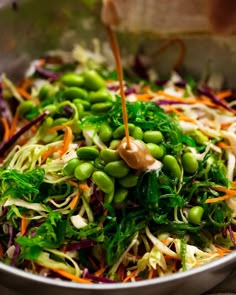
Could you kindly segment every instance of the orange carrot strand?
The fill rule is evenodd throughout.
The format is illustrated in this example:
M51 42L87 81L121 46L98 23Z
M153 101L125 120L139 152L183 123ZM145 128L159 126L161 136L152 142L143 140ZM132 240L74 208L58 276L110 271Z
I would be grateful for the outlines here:
M230 198L231 197L233 196L228 195L224 195L224 196L213 198L208 199L204 202L207 203L215 203L216 202L223 201Z
M21 220L21 233L22 237L26 232L27 228L27 220L23 214L23 216Z
M79 183L79 188L84 191L86 191L90 190L89 186L86 184L81 183L80 185Z
M69 273L65 271L60 269L56 269L52 268L53 271L66 278L76 282L81 283L90 284L91 282L91 280L90 279L82 278L76 276Z
M68 181L72 186L77 187L79 186L78 183L74 182L76 181L69 180Z
M137 270L136 270L132 272L123 280L123 282L127 282L132 279L132 278L136 276L137 272Z
M79 193L77 192L75 196L73 198L70 204L70 208L71 210L75 209L77 203L79 199Z
M16 132L18 121L19 115L18 108L15 113L13 118L12 123L10 130L10 136L11 136Z
M152 279L153 277L154 271L152 267L149 271L148 275L148 279Z
M17 92L23 97L28 100L33 100L33 97L30 95L32 94L30 94L23 88L16 88Z

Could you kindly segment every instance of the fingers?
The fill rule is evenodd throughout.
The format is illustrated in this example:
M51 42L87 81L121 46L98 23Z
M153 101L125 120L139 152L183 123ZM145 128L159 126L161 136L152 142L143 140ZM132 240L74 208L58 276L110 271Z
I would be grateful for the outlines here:
M215 32L222 33L231 33L235 31L236 31L236 1L234 0L208 0L209 12L209 18L212 28Z

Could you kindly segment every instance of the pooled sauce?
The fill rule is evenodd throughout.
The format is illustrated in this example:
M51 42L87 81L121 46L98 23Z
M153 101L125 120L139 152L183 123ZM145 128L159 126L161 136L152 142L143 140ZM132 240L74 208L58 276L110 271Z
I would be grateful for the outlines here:
M141 141L133 139L135 138L130 137L130 143L131 145L129 149L127 147L127 143L126 138L123 138L117 150L121 157L127 164L127 165L133 169L140 171L151 170L156 170L160 168L161 168L161 162L160 162L153 158L145 144Z
M118 148L118 152L123 160L127 163L128 166L134 169L139 171L152 170L156 170L161 167L161 163L154 158L152 156L145 144L129 136L128 122L128 118L126 106L126 101L123 82L123 72L120 55L120 52L116 36L112 29L110 25L113 24L117 24L119 21L119 17L115 8L112 1L106 0L104 3L102 14L103 21L106 25L112 51L115 59L116 67L119 83L121 99L122 107L123 120L125 128L125 136L121 142Z

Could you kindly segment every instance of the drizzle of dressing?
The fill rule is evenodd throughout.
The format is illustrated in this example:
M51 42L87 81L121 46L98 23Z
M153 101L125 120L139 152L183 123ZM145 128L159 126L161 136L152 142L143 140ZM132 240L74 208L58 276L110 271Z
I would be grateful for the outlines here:
M125 128L125 136L118 147L118 152L123 160L127 163L128 166L134 169L139 171L152 170L156 170L160 168L162 164L154 158L153 158L145 144L129 136L128 122L128 118L126 106L126 101L123 82L123 71L121 62L120 53L118 42L116 36L111 27L113 25L117 25L119 22L119 15L114 4L113 0L103 0L102 19L106 27L108 34L112 51L115 59L116 67L119 83L121 99L122 107L123 120Z

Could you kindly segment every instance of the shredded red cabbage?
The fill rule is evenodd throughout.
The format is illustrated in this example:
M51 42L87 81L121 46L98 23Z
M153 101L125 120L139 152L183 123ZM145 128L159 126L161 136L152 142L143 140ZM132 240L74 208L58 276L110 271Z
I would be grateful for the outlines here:
M10 264L11 266L15 266L17 258L20 253L21 248L20 245L16 244L15 247L14 254L13 252L13 257Z
M87 240L81 240L80 242L68 244L66 248L68 252L69 251L70 251L82 249L92 247L95 243L94 241L86 239Z
M58 79L61 75L61 73L56 73L45 69L41 67L37 66L36 69L36 73L37 73L43 77L44 78L50 79L50 81L53 81Z
M221 106L227 110L230 111L232 111L232 107L231 109L230 107L215 96L208 87L204 86L200 86L202 87L198 87L198 91L200 94L205 96L211 99L212 101L213 102Z
M106 277L96 276L89 273L88 269L84 269L83 274L83 278L87 278L92 280L95 281L105 283L114 283L116 282L110 279L104 278Z
M233 230L232 231L232 226L230 225L229 224L228 229L230 237L231 240L233 244L235 249L236 249L236 241Z
M163 99L156 101L156 104L160 106L161 105L166 105L179 104L183 104L185 103L173 100L168 100ZM188 102L186 99L186 104L188 104Z

